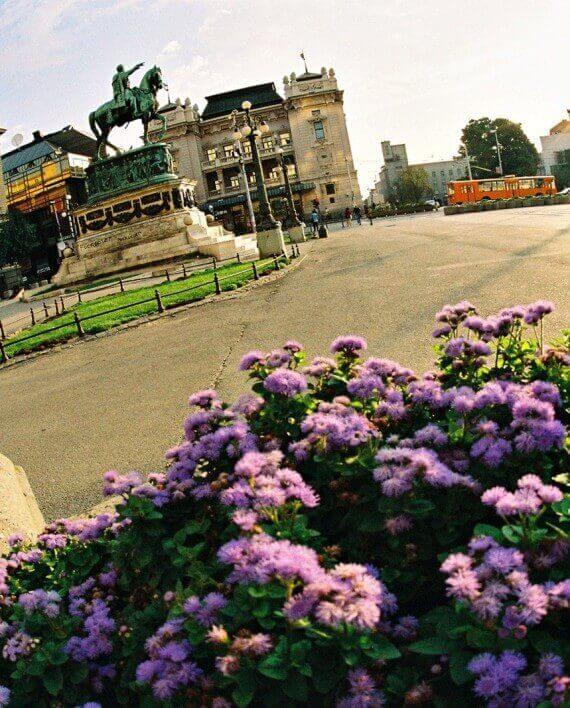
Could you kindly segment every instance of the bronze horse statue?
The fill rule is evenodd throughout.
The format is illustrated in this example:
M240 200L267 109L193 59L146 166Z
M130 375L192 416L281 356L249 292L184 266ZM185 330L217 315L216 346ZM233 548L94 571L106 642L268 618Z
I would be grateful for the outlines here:
M114 99L103 104L89 115L90 126L97 140L97 158L107 157L107 146L112 147L119 155L121 150L107 140L112 128L122 126L134 120L141 119L144 129L144 143L148 144L148 125L151 120L160 120L162 124L161 138L166 129L166 119L163 115L158 113L159 104L156 97L159 90L164 87L161 70L158 66L152 66L144 75L138 87L127 88L130 100L120 104Z

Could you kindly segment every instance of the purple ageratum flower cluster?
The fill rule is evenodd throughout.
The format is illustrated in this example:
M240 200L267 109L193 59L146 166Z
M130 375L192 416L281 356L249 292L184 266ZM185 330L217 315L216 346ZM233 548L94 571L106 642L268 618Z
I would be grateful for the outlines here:
M363 338L355 335L345 335L338 337L331 343L330 348L331 353L336 354L342 354L345 356L353 358L358 356L358 352L367 350L367 343Z
M457 337L449 340L444 348L444 354L453 359L462 359L475 362L479 366L485 362L485 357L491 354L491 350L488 344L480 340L470 340L463 337Z
M553 584L533 584L529 576L529 569L521 552L514 548L505 548L489 537L476 537L470 542L469 555L461 553L451 554L442 564L440 570L448 576L446 583L448 587L447 594L455 599L468 602L472 611L480 620L503 625L497 630L500 636L505 637L511 634L517 638L525 637L528 627L538 625L549 612L560 608L556 599L560 588L552 592ZM570 580L567 589L570 591Z
M415 481L421 481L435 487L441 487L464 486L474 491L478 488L474 480L469 476L458 474L441 462L436 452L427 448L414 449L406 447L386 448L379 449L375 459L381 464L373 472L374 479L379 482L383 494L390 497L399 497L412 490Z
M183 638L183 630L184 618L170 619L160 627L145 643L145 648L149 658L138 665L136 672L136 678L139 683L151 685L154 698L161 701L172 699L178 691L198 682L202 678L203 672L194 661L190 660L192 648L187 639Z
M361 376L379 376L385 384L394 384L405 385L416 378L415 373L410 369L402 366L398 363L389 359L384 359L372 357L366 360L360 365L356 369Z
M307 416L301 424L301 430L305 437L299 441L291 444L289 448L297 460L302 461L307 459L312 449L330 452L355 448L367 443L378 435L377 429L365 416L360 414L350 407L348 398L336 397L332 403L321 402L318 407L317 412Z
M468 301L462 301L454 305L445 305L435 316L436 321L442 325L448 325L451 331L455 329L471 314L476 314L476 309L474 305Z
M561 657L551 654L543 655L539 662L538 670L533 673L522 675L527 666L527 661L521 653L507 650L496 656L487 652L474 657L468 665L468 670L477 677L474 687L475 694L486 701L488 706L514 706L528 708L533 708L543 701L550 699L550 705L556 706L564 704L566 691L569 685L568 677L563 676L564 667Z
M553 485L545 485L538 476L531 474L526 474L517 481L518 489L514 492L509 492L505 488L497 486L487 490L481 495L481 500L485 505L494 507L496 512L503 517L518 515L528 516L538 514L545 505L561 501L564 495L560 489Z
M221 402L216 391L212 389L204 389L206 390L199 391L193 394L189 397L188 404L191 406L196 406L204 409L219 408L221 407Z
M555 310L554 304L549 301L541 300L527 305L525 309L524 320L526 324L534 325L541 321L545 315L549 314Z
M23 631L19 631L13 626L7 625L4 631L4 636L8 638L2 650L2 657L7 661L12 662L16 662L21 658L29 657L39 644L39 640L34 638Z
M196 596L192 596L186 599L183 604L183 610L187 615L192 617L201 625L207 627L214 623L217 619L219 613L227 604L227 600L221 593L215 592L210 592L201 599Z
M321 578L325 572L319 564L316 552L312 549L305 546L296 545L286 540L277 541L265 534L257 534L252 537L244 537L230 541L222 546L218 551L217 555L220 562L233 566L233 571L226 577L226 582L244 584L253 583L266 584L278 576L284 580L297 579L307 583Z
M310 364L304 367L302 371L305 375L317 378L329 376L337 368L337 364L332 358L319 356L313 359Z
M250 370L259 365L266 365L266 353L259 350L252 350L247 353L241 358L239 366L239 370L245 371Z
M306 379L301 373L287 369L278 369L267 376L263 383L263 387L269 392L275 394L285 396L290 398L305 392L308 387Z
M126 495L130 494L132 489L142 483L142 478L140 474L136 472L131 472L125 475L121 475L115 471L108 471L103 475L104 483L103 492L104 496Z
M310 508L317 506L319 502L319 497L313 489L305 483L300 474L294 470L279 467L283 457L281 451L274 451L267 453L249 452L237 463L234 469L234 476L238 478L225 490L220 495L220 501L227 506L234 506L244 509L252 509L260 511L268 507L279 507L290 501L298 501L304 506Z
M29 615L35 612L40 612L48 617L53 618L59 615L60 611L61 596L55 591L46 591L42 589L37 589L21 594L18 598L18 605L23 608L24 612Z
M90 577L79 585L72 587L69 591L69 614L82 620L81 631L82 636L76 635L69 638L64 648L65 652L74 660L80 662L88 662L93 671L97 668L96 661L104 659L111 655L113 648L113 642L112 638L116 629L116 622L111 616L110 606L114 599L114 587L118 576L117 572L111 569L104 572L95 577Z
M11 691L6 686L0 685L0 706L4 707L9 705L11 695Z
M291 621L296 621L311 616L320 624L332 627L337 627L344 624L350 625L362 630L374 628L380 620L380 612L382 601L382 587L378 580L369 573L365 566L354 564L339 564L318 579L306 584L302 591L286 602L284 609L285 617Z
M384 694L378 690L374 681L370 675L365 669L360 668L350 669L348 674L349 692L347 696L337 702L337 708L376 708L380 708L386 704L386 700Z

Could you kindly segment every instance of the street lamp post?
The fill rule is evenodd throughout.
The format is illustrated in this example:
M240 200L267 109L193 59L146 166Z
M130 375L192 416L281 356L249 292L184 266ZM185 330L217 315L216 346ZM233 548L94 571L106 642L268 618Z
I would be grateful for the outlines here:
M233 134L234 140L239 140L243 137L247 138L250 143L252 159L256 178L256 186L259 204L259 215L257 221L258 245L261 257L280 254L286 251L280 222L276 220L273 214L266 189L262 166L257 144L257 138L270 132L269 127L265 121L256 119L251 113L252 104L248 101L244 101L241 107L244 113L245 124Z
M498 173L503 176L503 168L501 154L501 146L498 139L497 128L490 128L488 132L483 133L481 137L485 139L490 135L488 134L494 134L495 140L495 146L492 146L492 149L497 152L498 160Z
M471 164L471 157L468 152L468 149L466 143L462 143L463 147L465 151L465 155L467 160L467 164L468 176L469 180L473 179L472 175Z
M305 241L304 230L304 223L300 220L295 207L293 195L287 170L287 165L284 159L284 150L279 146L276 150L276 155L278 164L283 174L285 193L288 209L289 216L291 223L289 230L289 237L292 242L297 243Z
M242 137L242 133L238 130L236 118L238 113L235 109L231 115L234 131L233 135L234 141L234 155L238 160L246 194L246 199L252 231L255 234L257 229L254 211L245 166L245 158L242 147L241 141Z

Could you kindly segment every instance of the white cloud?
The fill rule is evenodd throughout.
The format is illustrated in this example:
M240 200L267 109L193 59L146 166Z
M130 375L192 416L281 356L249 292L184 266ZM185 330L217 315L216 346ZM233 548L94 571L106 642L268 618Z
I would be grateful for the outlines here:
M179 41L175 40L172 40L164 46L160 52L159 56L170 55L177 53L181 49L181 45Z

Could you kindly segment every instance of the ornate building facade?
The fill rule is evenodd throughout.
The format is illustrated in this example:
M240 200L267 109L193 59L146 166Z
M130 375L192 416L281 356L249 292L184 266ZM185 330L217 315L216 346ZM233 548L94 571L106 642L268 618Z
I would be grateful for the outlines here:
M321 211L332 215L362 200L352 156L343 103L343 91L339 89L334 70L323 68L320 73L305 72L298 76L293 73L283 79L283 97L272 83L260 84L206 97L207 104L202 112L188 100L168 104L160 110L167 120L167 131L164 140L170 146L174 161L174 168L181 176L196 180L196 198L198 203L221 218L226 226L239 233L250 230L247 212L244 180L233 137L232 110L238 110L238 127L242 121L239 114L243 101L250 101L252 114L269 125L269 131L259 138L260 155L269 196L277 218L283 218L285 211L283 179L277 157L278 150L282 150L298 211L306 215L312 210L314 201L318 198ZM256 184L248 141L244 139L241 145L246 176L256 210ZM151 124L151 139L156 139L160 123Z

